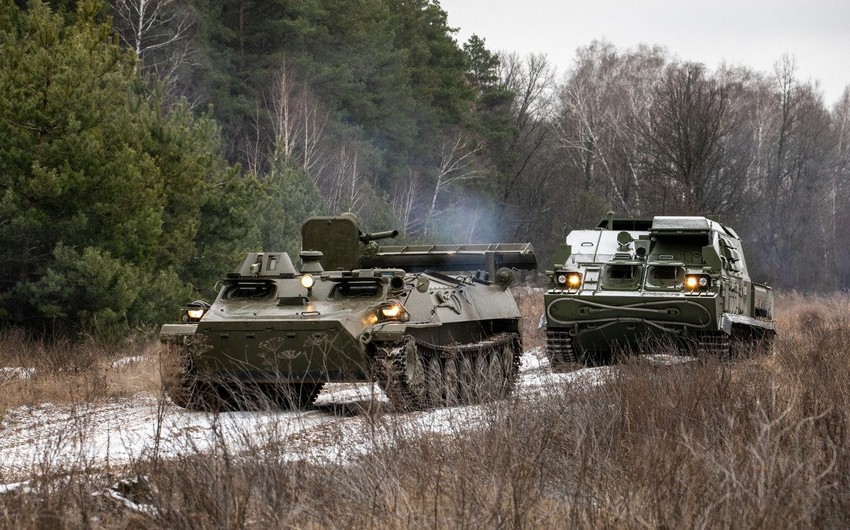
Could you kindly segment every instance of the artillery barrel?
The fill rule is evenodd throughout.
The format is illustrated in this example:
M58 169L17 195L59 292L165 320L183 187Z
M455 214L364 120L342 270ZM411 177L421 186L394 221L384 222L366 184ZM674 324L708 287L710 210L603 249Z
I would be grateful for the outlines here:
M527 243L515 244L496 244L436 245L409 246L382 246L376 255L361 258L361 266L365 268L399 268L409 272L421 272L428 270L451 272L486 270L492 275L501 267L523 270L532 270L536 268L536 259L532 246Z
M395 238L398 234L398 230L386 230L388 231L383 231L372 233L361 234L358 238L364 243L377 240L391 238Z

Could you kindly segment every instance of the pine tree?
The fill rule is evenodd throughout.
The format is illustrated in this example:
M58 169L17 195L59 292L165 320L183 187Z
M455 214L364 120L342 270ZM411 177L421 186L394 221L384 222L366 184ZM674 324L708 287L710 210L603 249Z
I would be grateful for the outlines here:
M176 274L192 253L205 189L224 166L216 154L217 130L209 120L195 119L184 105L168 113L135 72L135 57L118 46L110 27L102 21L102 4L95 0L80 0L72 14L54 13L46 4L35 0L24 10L6 5L15 12L0 29L0 107L0 228L0 318L7 324L23 325L40 332L89 331L111 335L143 321L161 318L165 300L187 296Z

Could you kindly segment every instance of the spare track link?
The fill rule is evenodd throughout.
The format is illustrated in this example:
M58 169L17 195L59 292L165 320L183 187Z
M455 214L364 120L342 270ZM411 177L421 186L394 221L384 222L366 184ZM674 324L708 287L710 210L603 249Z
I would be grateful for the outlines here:
M403 410L419 410L430 407L447 406L476 403L504 397L511 393L518 375L522 352L520 335L516 333L502 333L477 343L446 346L430 344L409 336L389 347L379 347L371 361L371 374L396 408ZM507 347L513 354L506 360L502 354Z

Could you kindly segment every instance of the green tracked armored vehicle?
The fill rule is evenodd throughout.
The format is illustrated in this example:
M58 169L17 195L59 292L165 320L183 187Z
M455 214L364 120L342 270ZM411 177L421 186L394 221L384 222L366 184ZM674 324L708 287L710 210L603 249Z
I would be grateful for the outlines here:
M750 280L740 239L732 229L705 217L656 217L647 220L615 219L612 214L595 229L571 231L553 259L553 270L548 272L550 283L544 297L547 353L554 367L575 363L605 364L620 352L653 352L663 345L669 345L679 351L710 354L726 358L766 347L775 334L773 318L773 294L771 288Z
M222 279L217 298L208 308L199 303L184 312L184 323L163 325L160 336L164 344L181 355L180 375L168 390L175 403L188 408L205 409L220 407L249 408L270 404L298 407L311 403L326 382L376 381L397 408L408 409L475 402L508 394L513 386L522 349L519 331L519 311L508 288L514 280L514 269L534 269L537 264L530 244L378 246L375 240L396 236L394 231L363 235L353 214L310 218L303 225L299 269L285 252L250 253L236 270Z

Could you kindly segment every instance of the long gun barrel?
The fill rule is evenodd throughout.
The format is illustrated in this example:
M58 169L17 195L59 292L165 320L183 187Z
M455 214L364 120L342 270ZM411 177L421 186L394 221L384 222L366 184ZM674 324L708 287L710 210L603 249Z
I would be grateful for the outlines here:
M377 240L390 238L394 238L399 234L398 230L389 230L372 233L359 234L359 238L361 242L366 243Z
M421 272L425 270L448 271L452 272L486 270L492 275L501 267L505 267L522 270L535 270L537 265L534 250L530 243L498 243L490 244L433 245L382 246L376 255L361 258L361 268L399 268L411 272Z

